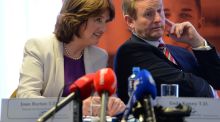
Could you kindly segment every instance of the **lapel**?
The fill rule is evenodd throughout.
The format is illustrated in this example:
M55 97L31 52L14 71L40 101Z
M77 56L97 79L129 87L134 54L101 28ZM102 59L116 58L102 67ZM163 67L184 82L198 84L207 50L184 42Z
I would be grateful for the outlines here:
M54 76L55 74L54 88L52 88L57 90L51 90L53 91L52 95L53 94L52 96L57 96L62 88L63 88L64 84L64 64L63 49L63 43L59 41L56 38L53 40L54 44L54 51L56 63L55 65L56 65L55 71L53 72L55 72Z
M177 63L178 61L178 66L179 66L181 70L190 72L194 72L194 71L198 64L197 63L194 57L187 49L175 46L169 45L167 45L167 47L170 51L172 55L176 61Z
M94 68L93 63L94 61L94 56L93 58L91 57L95 55L90 54L93 52L91 51L93 50L89 49L89 47L88 47L84 49L84 60L85 70L86 74L89 73L90 73L94 72Z
M181 65L180 67L179 64L178 60L176 60L176 57L175 53L173 52L176 52L172 50L171 52L169 48L170 47L167 47L171 54L174 58L175 59L177 63L177 65L172 62L165 56L163 52L160 51L157 47L153 46L145 41L141 39L134 35L132 35L131 39L132 43L139 43L143 45L146 45L146 48L149 48L149 51L151 51L155 53L155 55L156 55L171 65L172 65L177 68L180 69L181 69ZM175 56L173 56L174 54Z
M170 52L173 57L177 63L177 65L168 60L167 57L157 48L151 45L143 40L139 38L134 35L132 35L131 40L132 41L128 43L138 43L146 46L147 49L148 47L150 52L151 50L156 55L171 65L172 65L177 68L184 71L189 72L197 72L196 69L198 68L198 64L196 60L196 59L192 53L187 50L187 49L175 46L170 45L166 45Z

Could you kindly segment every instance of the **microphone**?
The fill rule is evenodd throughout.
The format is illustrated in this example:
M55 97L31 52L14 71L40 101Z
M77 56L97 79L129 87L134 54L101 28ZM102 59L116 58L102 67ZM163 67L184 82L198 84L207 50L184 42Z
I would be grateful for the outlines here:
M69 90L71 93L76 91L77 90L78 90L80 95L79 96L81 100L83 100L89 97L91 94L93 90L93 81L95 74L96 73L89 73L91 74L87 74L81 77L74 82L73 83L69 88Z
M151 96L152 96L154 100L157 94L156 86L151 74L146 70L141 70L138 74L138 79L136 87L133 92L128 102L122 118L122 121L127 121L129 114L134 106L138 101L141 101L141 103L149 101L148 102L148 104L145 104L144 107L145 109L149 110L149 103L151 107L150 95ZM150 112L152 114L154 119L155 119L155 115L153 113L151 109L149 113L148 111L144 113L148 113L149 116ZM144 98L148 97L147 98L147 99ZM138 113L139 115L139 112Z
M134 111L135 114L139 116L139 119L143 119L146 122L156 122L156 120L154 110L151 103L151 98L155 99L157 94L156 86L152 76L149 71L148 71L144 69L138 74L138 77L140 77L140 84L137 85L140 85L136 87L140 87L134 93L137 98L136 99L140 102L141 106L135 110L140 112L136 112Z
M152 98L155 99L157 94L157 91L155 82L150 72L144 69L138 74L139 80L140 78L139 82L140 82L137 86L136 90L134 92L135 95L138 100L142 99L144 96L148 94L151 95Z
M71 93L56 105L49 110L40 117L37 121L38 122L44 122L50 118L53 115L74 99L78 99L77 98L81 100L79 106L80 104L80 111L79 109L80 116L79 114L77 122L78 120L82 121L82 104L82 100L83 100L90 96L91 93L93 89L93 85L94 73L92 74L88 74L81 77L74 82L73 83L69 88L69 90ZM73 118L76 119L77 119L77 118Z
M117 82L115 73L114 72L111 68L104 68L102 69L97 71L94 78L94 87L95 89L101 97L101 103L100 120L101 122L105 122L106 120L106 111L108 99L108 96L111 96L114 92L115 94Z

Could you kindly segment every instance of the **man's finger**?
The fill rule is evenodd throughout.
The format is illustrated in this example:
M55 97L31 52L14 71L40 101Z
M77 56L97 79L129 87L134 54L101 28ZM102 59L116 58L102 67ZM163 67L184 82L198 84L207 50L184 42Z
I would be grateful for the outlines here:
M168 19L165 19L166 26L167 24L170 28L171 27L176 24Z
M175 23L169 20L170 19L165 19L166 29L166 30L168 33L168 35L173 34L175 29Z

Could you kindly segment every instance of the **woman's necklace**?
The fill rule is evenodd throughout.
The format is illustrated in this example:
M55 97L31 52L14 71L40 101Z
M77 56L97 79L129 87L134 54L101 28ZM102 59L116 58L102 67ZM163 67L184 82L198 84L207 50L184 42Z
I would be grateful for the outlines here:
M79 57L72 57L69 52L69 51L64 44L64 49L68 57L69 57L74 60L78 60L82 57L83 53L83 50L81 53Z

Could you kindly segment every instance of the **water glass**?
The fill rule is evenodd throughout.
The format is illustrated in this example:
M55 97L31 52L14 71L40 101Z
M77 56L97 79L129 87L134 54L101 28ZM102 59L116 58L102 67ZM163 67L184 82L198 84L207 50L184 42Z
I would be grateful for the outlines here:
M179 85L177 84L161 84L161 97L179 97Z
M91 98L93 99L92 100L90 106L90 116L99 116L100 114L101 105L100 101L100 97L95 96Z

